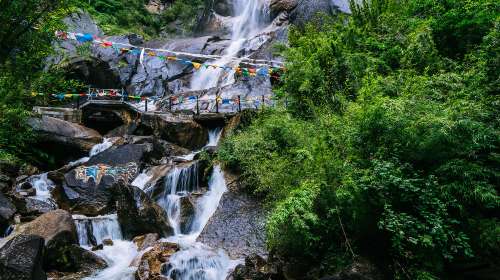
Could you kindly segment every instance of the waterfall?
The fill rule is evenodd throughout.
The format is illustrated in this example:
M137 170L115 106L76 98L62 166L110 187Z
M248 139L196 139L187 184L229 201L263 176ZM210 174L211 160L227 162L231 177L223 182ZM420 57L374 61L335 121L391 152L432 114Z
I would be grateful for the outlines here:
M165 211L168 219L174 231L174 234L177 235L181 233L180 218L180 213L181 209L180 204L180 198L187 195L189 193L199 190L198 163L196 162L186 167L174 167L165 178L165 189L163 193L157 201L158 205L162 207Z
M225 51L223 57L213 62L214 65L225 66L235 61L232 59L238 55L244 43L258 32L266 21L267 17L267 10L268 4L266 0L233 0L233 9L235 16L232 23L231 36L231 43ZM219 68L214 69L209 67L195 72L191 81L191 90L199 90L206 89L218 86L221 80L225 80L224 84L229 84L234 83L234 71L227 72Z
M84 157L79 159L75 161L70 162L67 166L71 168L85 163L93 156L94 156L108 149L113 146L114 143L112 142L110 138L104 138L102 143L97 144L92 147L89 153L89 156Z
M110 215L101 216L93 217L88 217L81 215L73 215L74 220L77 228L78 237L80 245L89 247L95 245L102 244L103 240L107 239L116 240L122 240L122 234L116 213Z
M227 274L230 269L234 268L240 261L231 261L226 253L222 250L216 251L200 243L196 242L197 237L200 235L210 218L216 211L223 194L227 190L223 172L218 164L214 169L209 184L209 190L197 203L194 220L188 233L186 234L177 234L167 239L168 241L177 243L181 245L182 250L171 256L170 263L166 274L170 279L183 280L189 280L193 279L200 280L212 280L225 279Z
M135 268L130 266L131 262L139 253L135 244L130 241L122 240L123 238L116 213L109 215L93 217L88 217L80 215L73 215L77 230L79 242L82 247L87 248L96 244L102 244L103 240L110 239L114 242L112 246L104 246L102 250L95 251L95 253L104 259L108 265L108 267L94 275L84 279L89 280L114 280L133 279Z
M206 146L207 147L213 146L217 146L222 134L222 127L217 127L213 129L210 129L209 132L209 140Z
M224 251L220 250L216 251L200 243L197 243L187 250L183 250L173 255L170 259L170 263L165 274L169 279L182 280L215 280L226 279L229 270L235 267L238 262L230 260L230 259Z
M196 210L196 214L192 225L190 231L190 235L196 239L203 230L210 218L216 211L223 194L227 191L226 183L224 177L224 175L219 165L215 165L209 183L209 189L205 195L198 201Z

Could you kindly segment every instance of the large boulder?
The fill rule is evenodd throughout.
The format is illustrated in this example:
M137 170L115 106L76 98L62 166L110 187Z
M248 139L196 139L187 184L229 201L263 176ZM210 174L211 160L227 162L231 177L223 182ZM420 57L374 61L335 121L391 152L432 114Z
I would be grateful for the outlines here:
M114 188L118 220L120 224L124 238L130 239L136 236L151 233L156 233L162 236L168 236L173 232L168 221L165 216L163 209L148 197L143 191L136 187L121 183L117 183Z
M133 241L136 245L138 249L138 251L142 251L150 247L153 247L156 243L156 241L160 238L159 234L155 233L150 233L144 235L138 236L133 239Z
M74 265L73 269L78 271L59 271L53 270L48 273L49 278L53 279L64 280L78 280L90 276L94 274L98 271L103 269L107 267L107 264L105 260L92 252L84 249L77 245L73 245L68 248L68 251L71 257L71 260Z
M78 124L51 117L43 116L40 118L32 118L28 119L28 123L34 130L40 134L44 141L53 143L59 145L59 149L66 147L69 149L77 149L84 152L89 152L95 144L102 142L102 136L96 131L80 125Z
M0 278L3 280L46 280L47 278L42 266L43 262L44 240L41 236L19 234L7 240L0 241Z
M257 280L283 280L286 278L280 273L280 269L276 266L272 264L268 263L268 261L262 257L256 254L251 254L245 258L244 264L240 264L236 266L234 270L229 274L226 280L244 280L248 279Z
M283 11L288 11L288 12L294 9L297 5L299 1L300 0L271 0L270 3L270 9L273 14L277 14Z
M144 143L142 144L127 144L116 147L116 146L110 148L90 158L85 164L87 166L102 164L111 166L115 166L128 164L133 163L139 164L146 159L149 153L153 151L153 145L150 143Z
M137 176L139 168L138 164L133 161L126 164L114 165L101 164L86 166L80 166L65 174L65 179L62 187L56 188L52 193L61 208L69 210L75 214L80 214L90 216L94 216L108 213L112 211L115 207L113 196L113 185L118 182L129 183ZM126 154L113 157L112 152L107 154L117 162L125 161ZM110 162L108 158L102 161ZM131 153L132 160L135 158Z
M143 114L141 118L141 124L151 129L155 135L165 140L189 149L197 149L202 147L206 144L208 137L208 130L194 121L191 116L186 116L178 114L164 113L162 114Z
M162 267L169 262L170 257L179 250L179 246L175 243L163 242L159 242L151 249L142 255L141 259L140 259L138 268L135 275L135 280L164 280L169 279L162 274Z
M8 227L10 222L17 210L13 203L8 199L0 192L0 233L3 233Z
M73 270L76 266L76 261L73 257L72 252L72 245L78 245L78 239L75 224L70 213L64 210L59 209L42 215L31 222L21 225L15 230L14 234L19 234L41 236L44 240L45 247L44 262L44 267L50 269L56 269L64 271Z
M238 184L238 178L226 171L226 179L229 191L224 194L214 215L211 218L197 240L213 248L224 248L232 258L241 258L253 254L265 256L267 253L265 241L266 237L265 235L266 213L261 202L245 193Z

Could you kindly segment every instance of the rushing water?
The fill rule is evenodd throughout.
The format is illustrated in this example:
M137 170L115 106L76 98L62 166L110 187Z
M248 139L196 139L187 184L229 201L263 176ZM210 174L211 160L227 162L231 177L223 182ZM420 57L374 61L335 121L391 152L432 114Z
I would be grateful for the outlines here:
M93 217L88 217L80 215L74 215L73 218L75 222L77 229L78 236L80 245L88 247L95 245L102 244L103 240L107 239L116 240L122 240L122 235L119 223L116 214L112 214L110 215L101 216Z
M82 247L89 249L92 245L101 244L106 239L110 239L114 242L112 246L104 246L102 250L95 251L95 253L104 259L107 263L108 267L94 275L84 279L91 280L117 280L132 279L136 268L129 266L134 258L138 256L139 252L135 244L130 241L123 240L119 223L116 214L94 217L88 217L80 215L74 215L73 218L76 224L79 242Z
M232 3L235 16L232 21L231 40L229 47L225 50L222 58L215 61L211 64L223 66L230 65L238 55L244 43L259 32L268 18L267 9L268 5L267 0L233 0ZM211 88L220 85L221 79L223 85L233 83L234 81L234 71L227 72L224 69L207 67L209 68L199 70L195 72L191 81L191 90L199 90Z
M108 149L113 146L113 140L112 142L110 138L104 138L102 143L97 144L92 147L89 153L89 155L90 156L81 158L75 161L70 162L67 167L73 167L86 163L91 157L96 155Z
M181 206L180 205L180 198L190 193L199 189L198 167L198 163L196 162L186 167L174 167L166 177L165 180L165 189L163 193L157 201L158 205L165 209L166 214L171 226L172 226L175 235L181 234L180 217Z
M171 256L169 264L164 271L165 275L171 279L182 280L224 280L229 272L239 261L231 260L223 249L214 249L196 241L217 208L223 195L227 190L223 172L218 165L214 166L209 182L208 191L196 201L194 217L189 227L182 229L180 224L181 210L181 198L193 192L198 192L200 188L198 163L175 165L166 176L163 193L157 198L157 203L163 208L168 219L174 230L174 235L165 239L179 244L181 250ZM89 246L94 239L95 243L106 238L113 239L114 244L96 252L108 262L109 267L88 279L96 280L121 279L133 279L134 268L129 266L133 259L139 255L136 246L132 242L122 240L116 215L91 218L75 216L80 242L82 246ZM267 16L267 0L232 0L235 16L232 21L231 43L224 53L224 57L212 63L219 65L235 65L234 57L238 56L247 41L257 34L261 27L265 24ZM196 71L191 81L191 90L205 89L234 82L234 73L228 73L219 69L208 68ZM151 195L154 191L145 186L151 178L146 171L132 183ZM207 146L217 146L222 132L222 128L210 130ZM195 151L180 158L191 162L199 151Z

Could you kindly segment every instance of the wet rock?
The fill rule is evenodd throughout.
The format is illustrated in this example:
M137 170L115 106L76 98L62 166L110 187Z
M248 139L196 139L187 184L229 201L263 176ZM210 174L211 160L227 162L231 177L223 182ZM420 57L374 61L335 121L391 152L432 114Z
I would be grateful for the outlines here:
M24 214L29 215L38 215L46 213L51 211L57 209L57 205L54 204L48 201L44 201L34 198L30 197L26 197L24 200L24 205L23 209Z
M185 233L188 232L191 226L195 213L195 208L196 204L195 200L195 196L189 195L180 198L180 220L181 232Z
M265 231L266 213L261 203L256 199L242 192L239 187L234 185L238 183L237 178L226 172L226 181L229 191L224 194L218 208L205 227L197 240L213 248L224 248L232 258L240 258L253 253L263 256L267 255L265 243Z
M96 245L91 248L92 251L102 250L104 247L104 245L102 244L98 244L100 245Z
M66 271L52 271L48 274L49 278L53 279L62 280L79 280L84 278L90 276L98 271L103 269L107 267L106 261L97 255L80 247L76 245L72 245L69 249L69 254L74 265L74 271L70 272Z
M113 246L113 241L110 239L104 239L103 241L103 245L106 246Z
M156 233L162 236L168 236L173 232L168 221L164 215L163 209L160 207L146 195L143 191L136 187L119 183L115 185L115 191L114 195L116 202L117 214L124 238L130 239L136 236L151 233Z
M295 9L290 12L290 22L295 25L302 26L309 22L313 20L315 16L319 13L324 13L331 16L336 15L340 13L350 13L349 5L349 1L345 0L313 0L311 1L299 1Z
M36 196L36 189L32 187L30 188L29 186L30 184L27 186L26 185L23 187L27 187L29 188L23 189L23 190L19 192L19 194L26 197L27 196Z
M154 166L146 169L133 181L132 185L141 189L148 193L153 190L156 185L161 179L165 177L172 167L173 166L165 164L165 165Z
M0 191L0 234L3 234L9 226L10 222L14 216L17 210L13 203L6 197Z
M0 274L4 280L46 280L47 278L45 273L42 267L43 261L44 239L41 236L19 234L7 240L7 239L0 241Z
M271 14L277 14L283 11L288 11L288 12L294 9L297 5L299 1L297 0L271 0L270 3Z
M208 131L203 127L194 121L191 117L177 114L165 113L163 114L143 114L141 120L142 125L151 128L155 135L156 136L162 139L192 150L203 147L208 138Z
M138 268L135 275L136 280L165 280L168 278L162 275L162 266L167 263L172 255L179 250L178 245L174 243L164 242L160 242L155 245L152 249L142 255L141 259L140 259Z
M80 150L81 151L88 152L96 144L100 143L102 139L101 135L96 131L77 124L65 121L60 119L44 116L41 118L32 118L28 119L28 124L46 141L59 145L59 149L66 147Z
M160 238L159 234L155 233L150 233L152 234L147 234L135 237L133 240L133 241L137 246L139 251L145 250L146 248L154 246L156 241Z
M35 235L43 238L45 246L44 263L44 267L49 268L56 268L63 271L71 271L75 264L71 251L71 245L78 244L76 229L74 222L70 213L63 210L55 210L42 215L33 221L22 225L17 228L13 234Z
M274 265L270 264L262 257L256 254L253 254L245 258L245 264L239 264L228 276L225 280L245 280L249 279L256 280L280 280L285 278Z
M113 166L122 165L132 163L140 164L146 157L149 153L153 151L153 145L149 143L143 144L127 144L116 147L112 147L90 158L88 162L85 165L87 166L99 164L103 164Z
M109 213L115 208L115 205L112 193L114 183L119 182L129 183L134 179L138 173L138 165L133 160L138 158L137 154L142 155L141 150L126 149L117 154L113 151L106 151L100 154L109 155L108 158L99 157L93 160L95 162L102 159L102 162L125 162L128 150L131 162L120 165L110 165L102 164L78 167L65 174L65 181L62 188L56 188L53 192L54 198L63 209L71 210L72 213L93 216Z

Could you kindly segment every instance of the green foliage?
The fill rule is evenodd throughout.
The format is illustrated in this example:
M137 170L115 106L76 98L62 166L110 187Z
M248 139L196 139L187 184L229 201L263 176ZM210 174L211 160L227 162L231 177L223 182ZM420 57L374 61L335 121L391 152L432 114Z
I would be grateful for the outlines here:
M59 30L64 27L61 20L70 10L70 4L66 1L8 1L3 3L0 12L0 24L9 28L2 28L0 32L0 158L12 161L30 161L35 164L37 160L46 160L46 155L32 146L37 140L31 132L25 121L30 115L30 109L34 105L47 103L48 97L33 98L32 93L39 93L50 94L64 89L69 85L78 85L75 81L67 80L62 72L56 69L44 70L44 63L47 56L51 54L52 50L51 42L53 38L54 31Z
M446 278L446 268L449 263L469 260L498 263L500 259L498 248L500 223L494 213L499 212L500 160L500 101L498 89L500 74L498 3L491 1L443 1L411 0L403 1L377 0L354 7L352 18L321 19L322 23L290 31L290 49L285 51L288 63L282 85L276 91L282 96L287 96L289 108L262 112L245 129L229 136L222 144L219 157L227 166L240 171L248 190L266 198L272 211L268 224L268 244L271 250L289 260L311 265L320 264L321 273L330 273L352 256L346 253L350 247L357 254L372 258L388 271L393 278L426 279Z
M203 0L185 0L165 1L165 10L160 13L152 13L146 9L146 4L150 1L142 0L73 0L76 7L82 8L90 13L106 34L110 35L130 33L136 33L144 36L147 38L157 35L164 31L168 33L189 34L194 30L197 18L203 6Z

